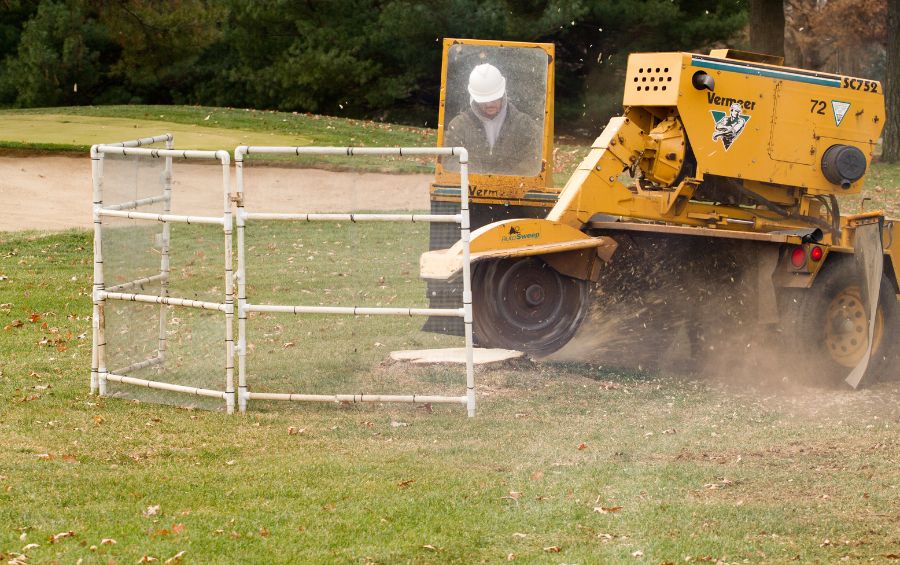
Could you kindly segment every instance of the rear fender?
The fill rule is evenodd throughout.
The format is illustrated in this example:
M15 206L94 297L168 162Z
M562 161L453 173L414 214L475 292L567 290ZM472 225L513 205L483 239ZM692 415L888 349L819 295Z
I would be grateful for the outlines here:
M578 279L595 280L599 272L599 260L608 261L616 250L616 242L610 237L591 237L570 226L542 219L517 219L491 223L472 232L470 240L471 264L484 260L516 257L539 256L560 273ZM431 280L446 280L457 277L462 268L462 241L448 249L425 252L420 258L420 277Z

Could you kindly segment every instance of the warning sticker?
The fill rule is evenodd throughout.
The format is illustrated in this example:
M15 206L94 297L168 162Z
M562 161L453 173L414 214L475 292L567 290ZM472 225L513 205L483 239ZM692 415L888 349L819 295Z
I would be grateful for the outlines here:
M847 102L843 102L831 100L836 126L840 126L840 125L848 110L851 104Z

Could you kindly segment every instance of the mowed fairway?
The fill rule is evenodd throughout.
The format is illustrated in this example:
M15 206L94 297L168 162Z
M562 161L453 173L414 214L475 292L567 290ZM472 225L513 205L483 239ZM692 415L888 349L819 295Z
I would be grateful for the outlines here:
M0 556L5 562L26 555L28 563L134 563L177 558L186 563L468 563L477 562L600 563L679 563L892 562L900 557L900 381L874 383L861 390L811 388L790 382L791 369L735 382L730 371L702 377L575 363L514 362L477 369L478 414L469 420L461 406L253 404L246 416L88 395L91 349L92 232L78 230L56 233L0 232ZM248 227L251 296L263 303L342 303L345 298L380 306L423 299L424 285L416 278L417 250L427 239L427 225L378 224L377 235L355 226L268 227ZM416 367L388 360L391 349L455 344L451 339L422 333L405 318L302 320L282 314L252 319L251 387L295 392L298 374L314 392L464 392L459 367ZM118 107L53 112L59 128L81 112L127 122L144 114L172 116L180 148L210 114L237 137L250 130L253 144L310 143L326 145L429 145L433 131L312 116L186 107ZM222 291L216 268L220 231L201 225L173 250L174 288L217 301ZM868 206L899 212L900 168L878 164L867 188ZM207 386L222 386L221 352L215 344L198 359L173 357L179 367L210 367L197 377ZM126 347L157 331L153 310L144 329L110 320L111 339ZM171 309L166 327L196 345L207 338L184 310ZM558 152L559 178L574 167L585 149L569 145ZM80 121L78 138L58 142L69 150L91 144L91 122ZM129 267L158 261L122 246L117 253ZM118 139L175 129L153 120ZM35 125L43 119L38 111L0 112L0 121L25 116ZM429 163L388 163L392 170L422 171ZM112 282L117 246L105 238ZM352 165L380 171L384 162L354 161ZM25 130L24 147L41 148L40 144ZM276 143L266 136L272 132L295 140ZM147 252L153 236L134 238ZM846 199L845 210L856 211L860 199ZM730 366L738 367L744 359L737 351Z
M150 135L173 133L180 149L230 150L239 145L251 143L292 146L309 144L309 138L272 132L262 133L223 128L181 124L165 120L165 114L161 114L154 120L143 119L55 114L44 114L40 115L13 113L0 114L0 143L17 144L24 146L80 146L129 140Z
M0 551L8 559L23 552L34 562L137 562L146 556L164 560L184 551L185 562L497 562L509 559L555 563L624 562L831 562L843 559L883 562L897 555L900 518L900 390L895 382L860 391L807 389L773 382L726 385L727 375L709 380L631 372L588 365L519 363L478 370L479 412L468 420L461 407L363 406L256 404L246 417L89 396L91 236L83 231L50 235L0 234L0 343L2 347L0 433ZM347 370L357 377L417 390L459 382L458 371L387 363L383 323L355 326L355 339L368 353ZM344 345L315 344L318 362L330 366L349 353ZM303 342L287 350L279 341L275 348L302 356Z

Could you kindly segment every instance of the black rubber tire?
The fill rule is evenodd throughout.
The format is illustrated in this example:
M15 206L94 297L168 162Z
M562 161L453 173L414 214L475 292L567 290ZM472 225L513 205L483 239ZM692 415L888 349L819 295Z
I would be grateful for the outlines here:
M591 283L562 275L537 257L478 262L473 269L473 327L475 339L479 346L512 349L539 356L547 355L559 349L572 338L589 310ZM529 288L533 294L528 296Z
M863 280L851 260L844 259L833 264L826 264L810 289L788 290L783 292L781 301L784 363L791 363L794 375L799 381L830 386L840 386L853 369L845 363L840 363L831 352L841 347L833 337L829 342L828 323L832 324L832 328L837 328L837 317L832 316L829 323L829 310L833 313L832 303L853 294L852 287L859 288ZM877 342L872 352L868 368L860 386L896 376L898 355L896 346L900 331L900 311L893 286L887 276L883 276L881 281L878 312L881 318L880 337L876 335ZM852 324L856 333L863 336L862 348L867 345L867 324L864 318L854 325L848 318L846 323ZM845 330L832 329L832 336ZM857 311L860 305L853 305Z

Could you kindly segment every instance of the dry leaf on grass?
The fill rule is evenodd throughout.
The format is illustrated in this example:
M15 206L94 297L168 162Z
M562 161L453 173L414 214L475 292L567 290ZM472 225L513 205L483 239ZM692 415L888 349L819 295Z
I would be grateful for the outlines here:
M391 421L390 425L394 428L404 427L408 427L409 425L408 423L399 421Z
M147 507L147 509L141 514L145 517L155 516L160 513L161 505L152 505Z
M117 543L115 539L109 538L103 538L100 542L101 545L114 545Z
M407 479L409 480L403 480L398 482L398 487L402 489L405 488L409 487L416 480L412 479Z
M151 563L156 562L159 560L158 559L152 556L148 555L144 555L138 562L139 563Z
M631 556L632 555L634 557L641 557L645 554L640 550L639 550L632 552Z
M537 470L531 475L530 479L533 481L540 481L544 476L544 472L541 470Z
M580 443L578 446L578 450L584 450L588 447L586 443Z
M548 547L544 547L543 550L544 552L553 553L557 553L561 552L562 547L556 546L550 546Z
M65 532L61 532L55 535L49 537L49 542L52 544L57 542L62 539L75 536L75 531L67 531Z
M430 544L422 545L423 549L428 549L434 551L438 551L438 548Z
M167 565L173 565L181 563L186 552L185 550L182 550L164 562Z
M596 506L592 511L603 514L614 513L619 511L623 509L623 506L614 506L608 507Z
M36 549L36 548L40 547L39 544L33 543L31 543L24 546L21 551L24 553L32 549Z

